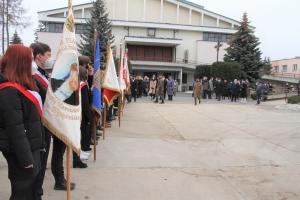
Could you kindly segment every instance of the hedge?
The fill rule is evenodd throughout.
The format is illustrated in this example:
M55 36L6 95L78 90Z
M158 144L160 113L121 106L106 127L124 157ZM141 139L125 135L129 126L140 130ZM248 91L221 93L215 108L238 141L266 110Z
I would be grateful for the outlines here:
M300 104L300 96L295 96L291 97L288 97L288 103L291 104Z
M239 64L234 62L216 62L211 65L200 65L196 67L195 76L195 78L203 78L204 76L209 77L217 77L221 78L225 80L230 80L239 79L241 74L241 68Z

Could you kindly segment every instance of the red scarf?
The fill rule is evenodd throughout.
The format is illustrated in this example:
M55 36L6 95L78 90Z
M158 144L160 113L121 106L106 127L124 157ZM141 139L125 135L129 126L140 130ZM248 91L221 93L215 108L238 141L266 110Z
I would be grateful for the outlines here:
M43 78L40 74L36 73L35 72L34 76L47 90L48 86L48 81Z
M85 88L83 87L87 86L87 83L82 81L81 83L80 81L80 89Z
M32 93L28 91L20 85L16 83L9 82L5 82L5 83L0 84L0 90L4 89L8 87L12 87L16 89L20 92L29 100L34 104L37 109L39 113L41 118L42 118L42 109L38 100Z

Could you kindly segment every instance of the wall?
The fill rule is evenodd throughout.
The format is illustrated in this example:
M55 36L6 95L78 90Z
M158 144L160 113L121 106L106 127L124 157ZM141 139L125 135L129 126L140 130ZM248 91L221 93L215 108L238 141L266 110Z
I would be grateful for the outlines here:
M171 23L176 24L177 22L177 5L165 2L164 5L164 13L163 18L165 23Z
M204 26L215 27L217 26L217 19L209 16L208 15L204 15L204 25L203 23Z
M189 24L189 9L185 8L181 6L180 5L179 18L179 24Z
M146 7L147 5L146 14L146 21L151 22L160 22L161 4L161 2L157 0L147 0L147 4Z
M215 46L216 46L216 42L201 41L197 41L197 62L203 64L212 64L212 63L217 61L217 52ZM223 61L224 56L226 52L225 49L228 48L228 44L224 43L221 43L224 45L220 48L219 55L219 61Z
M142 0L128 0L128 5L129 3L128 10L128 15L129 15L128 17L129 21L139 21L143 20L144 16L144 1ZM122 0L124 1L126 0Z
M62 33L55 33L43 32L39 32L37 33L38 37L38 41L41 42L45 43L49 45L51 49L52 58L55 60L57 55L58 49L61 41ZM80 35L76 35L76 39L79 44L80 40Z
M196 62L197 60L197 40L201 40L203 37L203 36L202 32L183 31L180 31L176 33L176 38L184 40L183 41L183 43L176 48L176 59L182 61L184 58L185 50L189 49L189 62Z
M192 25L200 26L201 24L202 19L200 18L202 18L202 14L198 12L194 11L192 11Z

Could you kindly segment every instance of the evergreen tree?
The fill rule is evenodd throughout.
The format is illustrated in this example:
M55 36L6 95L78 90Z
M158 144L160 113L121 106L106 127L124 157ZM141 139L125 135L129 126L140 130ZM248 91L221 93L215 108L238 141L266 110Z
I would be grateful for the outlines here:
M22 41L17 32L16 30L15 33L14 33L11 41L10 44L22 44Z
M270 75L271 73L272 66L271 63L270 58L268 58L266 57L263 62L263 65L261 69L261 75Z
M250 81L254 81L259 78L259 74L260 70L263 65L261 58L261 52L259 48L260 43L258 38L254 35L254 31L249 28L249 23L247 13L244 13L242 22L238 29L238 31L233 35L232 39L229 44L230 46L226 49L227 53L225 55L224 59L226 62L230 62L234 61L240 64L242 73L241 74L241 78L246 78Z
M82 39L79 45L79 52L83 55L90 57L91 61L94 61L94 34L96 30L98 34L98 37L100 37L101 45L101 63L104 64L106 60L106 53L107 45L113 43L114 38L112 34L112 29L111 22L108 18L108 13L106 9L104 0L95 0L93 3L93 7L91 11L91 18L86 20L85 30L81 36Z

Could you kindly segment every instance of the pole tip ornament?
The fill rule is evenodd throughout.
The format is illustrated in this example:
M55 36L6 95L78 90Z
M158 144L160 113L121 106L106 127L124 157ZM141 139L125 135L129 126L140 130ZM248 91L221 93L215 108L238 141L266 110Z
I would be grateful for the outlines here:
M68 0L68 8L70 9L72 6L72 0Z

